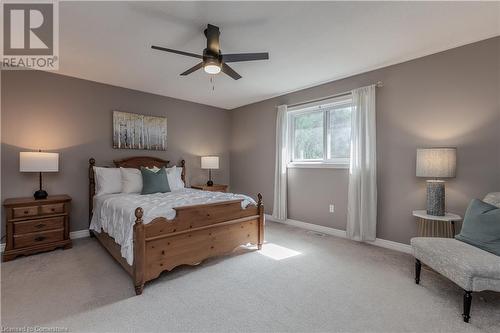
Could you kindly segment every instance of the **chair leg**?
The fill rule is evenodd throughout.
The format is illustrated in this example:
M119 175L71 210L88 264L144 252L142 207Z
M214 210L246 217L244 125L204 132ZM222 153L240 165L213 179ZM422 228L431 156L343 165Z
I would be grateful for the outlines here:
M464 322L468 323L470 318L470 312L472 297L472 293L473 292L464 290L464 294L463 301L464 302L463 306L464 310L463 317Z
M420 260L416 259L415 264L415 283L418 284L419 284L420 280L421 268L421 264Z

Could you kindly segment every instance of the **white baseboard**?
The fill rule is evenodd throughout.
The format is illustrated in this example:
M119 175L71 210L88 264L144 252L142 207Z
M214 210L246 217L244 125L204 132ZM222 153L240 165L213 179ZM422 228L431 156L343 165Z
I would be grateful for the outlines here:
M346 234L347 233L343 230L317 225L313 224L291 219L287 219L286 221L282 221L274 219L271 215L265 214L266 220L278 223L282 223L304 229L322 233L325 234L343 238L347 238ZM376 238L376 240L372 242L365 242L365 243L389 249L401 252L410 254L412 253L411 246L409 245L392 241Z
M90 233L88 229L85 229L81 230L70 232L70 237L71 239L75 239L89 237L90 235Z
M82 229L84 230L80 230L71 232L70 233L69 235L71 239L75 239L89 237L90 235L89 230L87 229ZM5 248L5 243L1 243L0 246L0 253L3 253Z
M373 242L366 242L369 244L373 244L373 245L393 250L409 254L413 254L412 249L410 245L392 241L378 238Z

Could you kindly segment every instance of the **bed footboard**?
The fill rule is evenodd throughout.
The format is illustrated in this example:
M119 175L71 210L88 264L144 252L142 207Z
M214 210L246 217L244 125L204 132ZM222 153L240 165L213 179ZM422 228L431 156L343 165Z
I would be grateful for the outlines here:
M140 207L135 210L136 221L134 227L134 254L133 277L136 294L142 294L145 282L155 279L164 271L168 271L180 265L196 265L208 258L228 254L232 252L241 245L252 244L261 249L264 239L264 208L262 202L262 196L258 193L258 204L249 206L245 209L241 208L241 200L237 200L208 204L175 208L177 216L171 221L164 218L157 218L147 225L142 222L143 211Z

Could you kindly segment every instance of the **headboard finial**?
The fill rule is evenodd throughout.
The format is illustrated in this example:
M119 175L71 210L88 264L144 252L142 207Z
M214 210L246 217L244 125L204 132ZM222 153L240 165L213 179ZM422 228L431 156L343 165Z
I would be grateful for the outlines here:
M140 207L137 207L135 210L136 223L142 223L143 211L144 210Z
M92 156L89 160L89 162L90 166L94 166L96 161L95 160Z
M258 193L257 198L258 196L258 206L262 206L262 197L261 193Z

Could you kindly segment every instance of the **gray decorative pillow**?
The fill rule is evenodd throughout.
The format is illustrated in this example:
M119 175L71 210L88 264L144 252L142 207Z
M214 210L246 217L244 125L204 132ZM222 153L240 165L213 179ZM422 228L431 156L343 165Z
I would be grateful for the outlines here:
M143 183L143 186L141 194L163 193L171 191L169 185L165 168L163 166L159 171L155 172L141 166L141 171Z
M466 212L463 224L462 229L459 235L455 236L456 239L477 247L500 256L500 208L477 199L473 199L469 205Z

